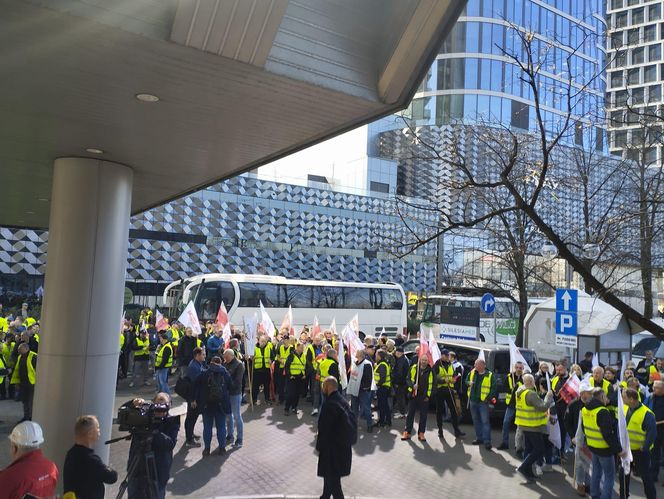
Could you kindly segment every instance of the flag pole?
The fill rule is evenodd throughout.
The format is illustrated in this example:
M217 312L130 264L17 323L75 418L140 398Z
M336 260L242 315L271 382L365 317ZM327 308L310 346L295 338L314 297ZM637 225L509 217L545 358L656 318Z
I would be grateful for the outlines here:
M253 368L254 358L251 357L247 359L248 374L249 390L250 398L249 402L252 412L254 408L253 397Z

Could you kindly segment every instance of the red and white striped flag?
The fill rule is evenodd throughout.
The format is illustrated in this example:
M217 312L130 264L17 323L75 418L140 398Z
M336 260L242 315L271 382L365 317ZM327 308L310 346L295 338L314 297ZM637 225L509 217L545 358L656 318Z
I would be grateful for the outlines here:
M567 381L561 388L557 394L564 400L566 404L570 404L573 400L579 397L580 393L580 387L581 381L574 372Z
M168 320L162 315L158 309L156 309L156 320L155 327L158 332L161 331L168 329L169 325Z

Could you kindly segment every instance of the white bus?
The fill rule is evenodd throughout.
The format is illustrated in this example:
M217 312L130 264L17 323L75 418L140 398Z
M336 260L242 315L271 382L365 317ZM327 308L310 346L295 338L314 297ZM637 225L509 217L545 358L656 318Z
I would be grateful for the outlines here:
M326 329L335 318L338 331L357 313L360 331L367 335L379 335L384 327L386 335L395 336L398 331L407 334L407 303L402 286L392 283L360 283L308 280L297 280L264 275L224 274L205 274L188 279L182 294L181 306L193 300L199 319L203 321L214 321L221 302L225 304L232 324L242 325L244 317L260 311L260 301L278 329L290 305L293 311L293 327L298 328L313 324L314 317L318 318L322 329ZM179 286L175 285L170 289L172 293Z
M495 314L485 314L481 309L481 296L449 295L433 295L426 298L422 322L433 324L433 331L438 338L472 340L494 342L494 327L495 329L495 344L508 344L508 335L516 336L518 329L518 319L519 313L518 304L508 297L495 297ZM544 298L531 298L528 306L541 302Z

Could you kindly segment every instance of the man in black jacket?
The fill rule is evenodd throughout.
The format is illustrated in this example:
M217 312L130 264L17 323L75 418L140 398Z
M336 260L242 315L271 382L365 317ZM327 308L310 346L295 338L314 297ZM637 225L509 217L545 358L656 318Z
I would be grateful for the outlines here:
M128 483L128 498L133 499L148 499L153 496L149 489L156 486L158 499L164 499L166 486L169 478L173 459L173 450L176 444L178 434L180 427L180 416L168 416L171 400L169 393L160 392L156 394L152 402L166 409L154 410L154 416L164 419L151 434L150 450L154 453L154 459L157 477L156 484L151 484L147 479L148 473L141 455L146 451L142 448L143 440L139 437L132 437L129 453L128 467L138 455L138 465L135 473ZM140 408L145 402L141 399L135 399L124 404L124 406L132 405Z
M322 386L322 393L326 396L320 411L318 426L318 434L316 444L316 450L319 454L317 475L324 478L324 489L321 498L326 499L332 497L336 499L344 497L341 485L341 477L349 475L351 471L353 435L357 433L349 427L355 419L347 402L339 393L337 380L330 376L325 379Z
M118 475L116 471L106 466L93 450L94 445L100 437L100 429L97 417L90 415L78 417L75 426L75 444L67 453L65 460L63 477L64 481L64 492L74 492L76 497L87 499L103 499L105 494L104 484L112 484L117 481Z
M394 408L395 412L394 419L404 418L406 414L407 392L407 379L410 367L408 360L405 356L404 351L402 347L397 347L394 354L395 362L394 368L392 374L392 381L394 389Z
M664 381L656 380L653 384L653 393L646 404L654 413L657 425L657 435L652 452L652 458L651 471L654 481L658 481L661 459L661 455L664 448Z
M186 375L187 370L190 363L194 357L194 349L202 346L202 342L197 337L193 336L193 329L190 327L186 327L185 332L185 336L179 340L177 352L178 365L183 376Z

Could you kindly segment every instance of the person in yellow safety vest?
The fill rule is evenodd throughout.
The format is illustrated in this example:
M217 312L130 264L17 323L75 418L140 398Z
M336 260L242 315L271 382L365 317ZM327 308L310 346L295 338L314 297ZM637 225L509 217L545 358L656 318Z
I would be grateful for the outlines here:
M516 392L523 384L523 380L524 366L522 362L518 361L514 363L513 372L509 373L506 378L508 389L505 400L506 409L503 417L502 436L502 443L496 448L499 450L505 450L509 449L509 435L511 426L515 419L516 415Z
M7 332L9 325L9 324L6 318L1 316L0 317L0 332L5 333Z
M284 369L286 373L286 396L284 412L286 416L292 413L297 413L297 409L300 397L303 393L306 387L305 383L306 379L306 356L304 353L304 346L301 342L297 342L295 346L291 351L285 362Z
M9 375L11 372L2 355L0 355L0 400L6 399L5 382L5 377Z
M662 379L662 374L664 371L664 359L656 359L654 364L650 364L648 371L648 386L651 390L654 381Z
M436 388L434 394L436 405L436 419L439 438L443 438L443 418L446 406L449 413L451 422L454 429L455 438L460 438L466 435L459 429L459 421L461 414L458 414L457 404L458 400L458 396L455 390L455 385L461 374L459 369L455 369L454 365L449 361L449 350L443 349L440 357L433 366L433 370Z
M402 442L410 439L412 434L414 424L415 412L419 410L418 440L423 442L426 441L425 435L429 401L433 391L434 381L433 373L429 365L429 356L425 353L421 353L417 362L410 367L409 375L407 379L408 391L408 406L405 429L401 437Z
M278 398L279 403L284 402L287 376L284 370L286 361L290 354L292 349L292 342L295 341L286 334L276 348L276 353L274 371L275 390Z
M376 352L376 365L374 368L374 380L377 388L378 424L379 427L391 427L392 423L389 399L391 394L392 381L391 383L391 368L387 361L387 352L381 349Z
M330 376L334 377L340 384L340 374L338 360L338 354L331 345L325 345L324 352L325 357L320 361L318 366L320 385L321 383L321 407L325 397L322 390L322 386L326 378Z
M36 381L37 354L31 351L27 343L21 343L18 348L18 357L11 378L11 384L19 386L20 399L23 405L23 421L32 420L32 410L34 394L34 389Z
M7 333L3 339L2 343L0 345L0 356L2 359L4 365L10 372L14 365L14 361L12 357L12 353L15 347L14 336L12 333ZM5 383L0 383L0 400L13 399L15 394L15 387L10 382L10 378L8 377Z
M313 407L311 414L313 416L318 414L321 403L321 386L318 377L318 362L325 357L322 348L322 341L323 337L322 333L316 333L312 338L311 343L307 344L306 348L307 370L308 385L310 394L312 399Z
M259 391L261 387L263 388L265 404L271 406L270 389L270 368L275 356L274 348L267 335L264 334L259 337L255 350L253 360L253 369L252 394L253 404L256 405L258 400Z
M133 353L134 360L132 374L132 380L129 385L129 387L133 387L137 384L142 384L145 386L149 386L150 341L148 332L144 330L140 332L139 336L135 337L132 335L131 343L130 347Z
M523 432L526 444L532 449L517 469L518 473L529 481L534 480L533 464L543 458L545 450L545 435L547 435L547 424L550 408L554 407L554 396L553 391L549 390L543 400L539 396L535 387L534 377L530 374L524 374L523 379L523 385L517 389L515 396L515 405L516 409L515 420L517 426Z
M652 473L651 461L653 445L657 436L657 426L654 413L640 401L639 393L631 387L623 390L624 411L627 425L627 429L633 461L633 467L637 475L642 479L646 499L654 499L656 495L655 485ZM629 497L631 473L625 475L622 466L620 468L621 497ZM624 482L624 491L622 486Z
M589 381L591 387L598 387L602 389L606 395L610 405L616 406L616 394L611 384L608 380L604 379L604 369L600 366L595 366L592 371L592 376ZM615 414L615 410L610 408L608 409Z
M611 499L615 478L615 456L624 454L617 434L617 420L607 408L608 398L602 388L594 387L592 393L592 397L581 410L581 419L583 435L586 445L592 454L592 461L590 490L591 496L604 499Z
M159 334L160 347L157 353L155 361L155 374L157 382L157 392L163 392L170 395L170 391L168 383L168 377L170 369L173 364L173 347L169 340L168 335L164 332Z
M489 417L489 403L495 404L496 388L496 381L492 372L486 368L486 362L479 358L475 360L474 367L468 374L467 379L469 407L474 425L476 435L476 439L471 443L474 445L484 445L487 450L491 450L491 435Z
M170 332L169 339L173 346L173 351L177 351L180 339L182 335L177 323L175 323L169 327L168 331Z

